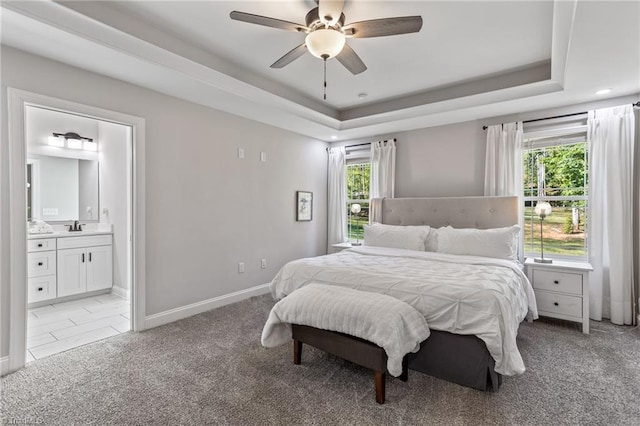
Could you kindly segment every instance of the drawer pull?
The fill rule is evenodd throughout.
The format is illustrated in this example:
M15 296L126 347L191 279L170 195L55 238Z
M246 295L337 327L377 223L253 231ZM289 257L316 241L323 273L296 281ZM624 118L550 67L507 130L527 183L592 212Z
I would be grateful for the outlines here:
M554 303L555 306L559 306L559 303L558 302L554 302Z
M38 291L43 291L43 287L38 287Z
M38 266L43 266L43 262L38 262Z
M85 255L83 252L82 257L82 263L86 262L85 261Z
M554 280L554 284L559 284L559 280Z
M93 261L92 260L92 255L90 251L89 253L89 262Z
M43 247L43 244L42 243L38 243L37 247Z

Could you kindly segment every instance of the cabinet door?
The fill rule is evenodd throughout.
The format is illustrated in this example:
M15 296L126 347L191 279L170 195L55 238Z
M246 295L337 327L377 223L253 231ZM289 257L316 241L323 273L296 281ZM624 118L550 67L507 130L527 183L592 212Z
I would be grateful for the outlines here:
M86 292L86 281L87 257L85 248L58 250L57 261L57 269L58 273L57 286L57 297L62 297L76 294Z
M112 245L107 246L87 247L88 256L87 271L87 291L91 291L109 288L112 288L113 278L113 272Z

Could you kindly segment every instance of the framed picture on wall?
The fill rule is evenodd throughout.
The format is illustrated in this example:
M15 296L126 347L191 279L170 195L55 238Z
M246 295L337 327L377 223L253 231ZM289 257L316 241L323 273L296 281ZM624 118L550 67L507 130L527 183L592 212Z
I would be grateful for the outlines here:
M312 221L313 199L313 193L306 191L296 191L296 206L297 210L296 221Z

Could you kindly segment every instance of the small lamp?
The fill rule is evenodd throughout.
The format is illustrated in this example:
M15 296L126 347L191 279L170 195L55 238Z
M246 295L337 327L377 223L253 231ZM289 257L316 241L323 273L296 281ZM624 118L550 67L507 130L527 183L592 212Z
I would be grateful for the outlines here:
M534 262L541 263L552 263L552 259L544 259L543 236L543 221L545 217L549 215L552 211L552 208L549 202L538 202L535 207L534 211L540 218L540 229L541 251L541 258L534 258Z
M361 211L361 205L359 204L352 204L351 207L351 213L355 215L360 213ZM358 238L356 238L356 242L354 243L351 244L358 247L360 244L358 240Z

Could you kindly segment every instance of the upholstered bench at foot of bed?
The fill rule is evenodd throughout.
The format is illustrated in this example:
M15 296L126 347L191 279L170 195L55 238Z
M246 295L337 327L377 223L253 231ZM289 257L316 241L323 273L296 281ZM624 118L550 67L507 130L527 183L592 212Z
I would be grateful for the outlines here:
M383 404L385 400L385 388L387 365L387 355L384 349L366 340L341 333L302 325L292 324L293 352L293 362L297 365L301 364L302 344L305 343L356 364L374 371L376 399L376 403ZM405 356L402 363L402 374L398 377L404 381L408 381L407 357Z

